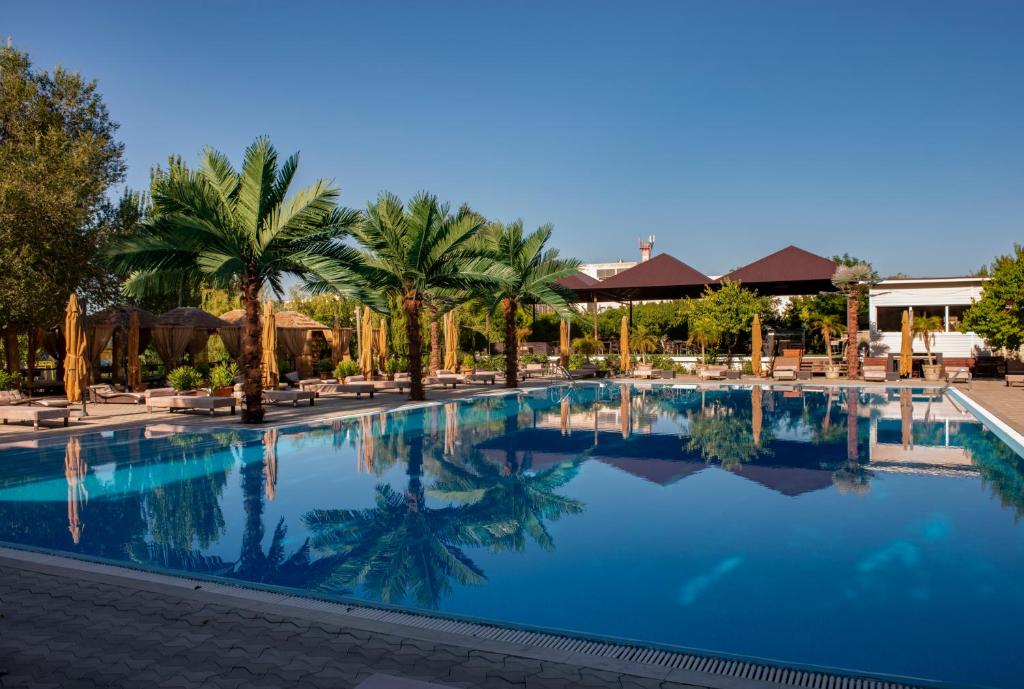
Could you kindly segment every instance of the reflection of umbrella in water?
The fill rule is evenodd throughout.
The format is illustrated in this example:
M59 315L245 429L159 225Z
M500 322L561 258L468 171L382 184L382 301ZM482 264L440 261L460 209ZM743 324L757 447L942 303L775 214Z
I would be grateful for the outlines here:
M372 424L372 417L369 415L364 415L360 417L360 442L359 463L358 468L360 471L364 469L369 474L372 470L375 451Z
M901 426L902 444L904 449L912 449L913 445L912 425L913 419L913 406L912 393L909 388L901 388L900 393Z
M570 433L569 417L570 407L568 396L564 396L560 403L560 430L562 435L569 435Z
M752 421L751 420L752 430L753 442L756 447L760 447L760 443L763 421L762 416L763 412L762 407L762 396L763 392L761 386L754 386L751 391Z
M454 456L456 452L456 448L458 436L458 403L451 402L444 405L445 417L444 450L444 454L448 456Z
M86 464L81 458L81 452L80 441L78 437L70 437L66 448L65 465L65 474L67 482L67 503L68 525L74 544L79 544L84 525L80 518L80 507L88 501L88 494L83 484L88 468Z
M277 447L278 433L277 429L270 429L265 432L263 437L264 451L264 461L265 489L266 496L269 501L275 500L276 496L277 470L277 456L276 451Z
M624 385L619 389L621 390L620 399L620 411L621 433L623 439L628 439L630 435L631 415L631 385Z

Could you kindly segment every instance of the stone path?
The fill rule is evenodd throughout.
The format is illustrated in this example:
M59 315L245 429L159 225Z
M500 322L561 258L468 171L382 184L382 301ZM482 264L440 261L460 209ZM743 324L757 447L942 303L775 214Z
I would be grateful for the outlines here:
M89 687L148 688L329 687L388 686L387 678L407 678L449 687L550 688L693 689L694 685L529 658L355 628L325 619L323 615L281 615L241 605L230 605L200 591L162 589L126 578L108 579L71 572L42 571L35 567L0 557L0 687L72 689Z

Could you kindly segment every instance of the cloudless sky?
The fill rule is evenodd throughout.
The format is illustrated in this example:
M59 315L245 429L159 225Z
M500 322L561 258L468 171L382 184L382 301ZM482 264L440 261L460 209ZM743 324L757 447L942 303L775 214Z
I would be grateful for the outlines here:
M637 258L637 237L656 234L655 252L668 252L707 273L719 274L791 243L825 255L847 251L871 260L883 274L952 275L970 272L1024 238L1024 1L763 2L408 2L68 2L0 0L0 35L7 35L43 69L60 64L97 80L126 146L129 187L147 187L149 168L176 152L192 163L207 143L237 159L255 136L268 133L282 154L301 150L300 181L334 178L346 205L361 207L385 188L406 197L422 188L501 220L522 217L529 226L552 222L558 248L585 261Z

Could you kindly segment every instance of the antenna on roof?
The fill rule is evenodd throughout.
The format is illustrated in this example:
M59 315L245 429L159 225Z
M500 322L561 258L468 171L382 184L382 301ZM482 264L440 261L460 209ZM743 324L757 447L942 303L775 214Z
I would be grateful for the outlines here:
M641 258L641 262L645 262L650 259L653 246L655 239L655 235L650 235L646 241L638 238Z

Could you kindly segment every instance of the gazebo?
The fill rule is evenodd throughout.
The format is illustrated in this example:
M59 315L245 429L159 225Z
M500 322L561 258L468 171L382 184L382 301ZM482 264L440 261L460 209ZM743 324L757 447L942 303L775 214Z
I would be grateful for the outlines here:
M138 354L145 350L151 340L153 327L157 324L157 317L147 310L129 305L116 305L87 316L87 338L88 342L87 355L89 359L91 370L95 372L99 369L101 354L110 342L112 351L112 382L124 382L121 368L123 360L127 354L127 338L131 316L136 313L139 323L139 337Z
M330 328L300 312L287 310L274 312L278 339L278 350L294 358L299 374L305 378L313 374L313 340L319 337L329 344L332 339ZM241 353L241 329L246 315L243 309L236 309L220 315L220 319L226 322L227 327L222 332L222 338L230 354L236 359Z
M229 327L229 323L201 309L194 307L178 307L158 316L151 330L152 342L158 354L168 370L177 365L187 351L194 360L205 351L209 335Z
M791 245L737 269L719 278L718 283L727 280L741 282L743 286L764 295L789 295L816 294L823 291L835 291L831 279L837 268L837 264L831 260Z

